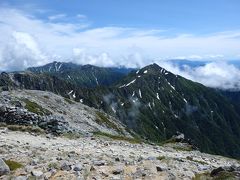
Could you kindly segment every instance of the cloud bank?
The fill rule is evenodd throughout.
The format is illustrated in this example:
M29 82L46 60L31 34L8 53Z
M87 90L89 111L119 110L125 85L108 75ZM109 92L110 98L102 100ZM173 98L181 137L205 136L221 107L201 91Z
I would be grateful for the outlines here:
M214 62L210 62L200 66L194 67L187 65L180 66L175 64L168 61L169 62L160 62L159 65L176 74L178 74L186 78L203 84L209 87L223 89L240 90L240 69L233 65L223 61Z

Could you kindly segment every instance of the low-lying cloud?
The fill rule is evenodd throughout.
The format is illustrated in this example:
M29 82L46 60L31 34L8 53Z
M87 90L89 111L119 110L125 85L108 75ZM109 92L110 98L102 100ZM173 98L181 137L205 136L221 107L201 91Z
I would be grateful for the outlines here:
M240 69L235 66L232 64L225 62L221 61L209 62L204 65L199 66L195 67L192 67L188 65L177 65L168 61L169 62L159 62L159 65L176 74L178 74L184 77L189 79L203 84L209 87L223 89L240 90Z

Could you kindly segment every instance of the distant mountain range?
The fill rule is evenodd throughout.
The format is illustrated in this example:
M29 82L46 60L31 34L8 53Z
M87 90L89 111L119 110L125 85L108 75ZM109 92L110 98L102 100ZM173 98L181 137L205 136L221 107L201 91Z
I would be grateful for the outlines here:
M80 87L95 87L99 85L110 85L118 81L131 71L134 69L130 68L104 68L91 65L79 65L71 63L53 62L40 67L33 67L26 69L29 71L36 73L44 73L50 75L56 76L60 79L64 80L73 84Z
M30 68L26 71L13 73L1 73L0 78L0 86L2 90L21 89L30 89L50 91L98 109L102 109L107 113L117 118L129 128L133 130L140 136L151 141L159 143L167 140L177 133L183 133L191 142L199 147L201 151L235 157L240 157L240 110L238 105L231 100L228 95L211 88L206 87L201 84L191 81L170 72L156 64L152 64L138 70L134 69L118 68L105 68L88 65L82 66L71 63L64 63L54 62L43 66Z

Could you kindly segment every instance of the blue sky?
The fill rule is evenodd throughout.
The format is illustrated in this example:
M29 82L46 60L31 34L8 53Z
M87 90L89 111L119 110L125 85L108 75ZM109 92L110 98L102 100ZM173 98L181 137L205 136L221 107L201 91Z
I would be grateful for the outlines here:
M69 1L63 0L1 0L0 5L0 33L6 35L0 37L0 57L1 69L5 70L12 69L23 69L29 66L41 65L55 60L66 61L73 61L77 63L84 64L89 63L102 66L109 66L124 65L130 67L143 66L152 62L170 59L211 60L231 60L240 58L240 0L203 0L199 1L189 0L110 0L73 0Z
M91 22L92 20L92 27L115 26L127 27L150 28L170 29L178 33L209 33L219 31L226 31L238 29L240 28L240 24L239 20L240 14L240 0L203 0L199 1L189 0L133 0L126 0L73 0L69 1L63 0L34 0L9 0L5 1L1 1L11 6L38 14L40 18L46 18L52 14L66 14L69 16L73 16L77 14L82 14L88 17ZM41 14L31 8L42 9L47 12Z

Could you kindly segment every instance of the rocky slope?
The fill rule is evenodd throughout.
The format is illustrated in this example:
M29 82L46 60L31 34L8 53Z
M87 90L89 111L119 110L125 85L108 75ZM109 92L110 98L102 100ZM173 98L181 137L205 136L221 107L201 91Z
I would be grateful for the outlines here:
M18 90L16 91L6 91L0 92L0 122L9 125L21 125L40 128L45 131L57 134L69 133L82 134L90 133L95 132L101 132L118 135L119 134L126 136L128 136L124 126L120 122L114 118L104 113L97 110L63 97L54 94L46 91L28 90Z
M145 144L132 144L126 141L115 140L100 136L82 137L75 139L68 139L64 137L57 137L43 134L39 135L24 132L12 131L2 128L0 131L0 149L1 153L0 164L0 173L2 173L1 179L14 179L18 180L33 179L80 179L89 180L94 179L98 180L107 179L123 180L140 179L165 180L173 179L207 179L240 179L240 164L237 160L201 153L198 151L192 151L187 144L179 143L170 143L160 146Z
M17 89L34 89L54 92L55 93L92 107L102 110L118 119L130 129L135 131L143 139L147 139L156 142L161 142L170 138L177 132L184 133L186 137L199 147L201 151L229 156L237 158L240 157L240 112L238 107L215 90L191 81L170 72L160 67L156 64L152 64L137 71L131 72L117 83L109 86L97 86L93 88L83 88L50 74L22 72L18 73L2 73L0 76L0 86L2 90Z

